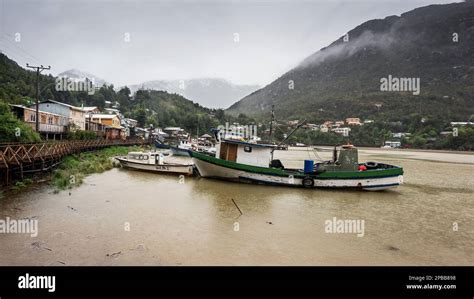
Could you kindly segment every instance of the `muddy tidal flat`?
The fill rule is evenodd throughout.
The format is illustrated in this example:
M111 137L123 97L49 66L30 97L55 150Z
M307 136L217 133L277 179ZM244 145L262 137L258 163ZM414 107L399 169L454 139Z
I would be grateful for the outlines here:
M182 180L176 176L154 174L117 168L103 173L88 176L80 187L56 193L46 184L25 192L0 198L0 219L38 219L38 234L35 238L28 234L0 233L0 265L474 265L474 155L470 153L413 151L377 149L359 149L359 161L376 161L403 166L405 171L404 184L398 188L381 192L314 190L232 183L202 178L186 178ZM361 237L351 233L326 233L325 222L334 218L364 220L364 233ZM279 151L275 153L285 166L303 168L303 159L314 158L314 154L303 148L294 148L289 151ZM319 152L320 157L329 159L331 152Z

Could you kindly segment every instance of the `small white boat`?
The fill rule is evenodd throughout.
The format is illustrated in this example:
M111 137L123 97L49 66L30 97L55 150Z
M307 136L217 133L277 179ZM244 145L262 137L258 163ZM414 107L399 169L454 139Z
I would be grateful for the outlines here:
M202 145L198 145L196 150L201 153L204 153L213 156L215 156L216 152L216 148L212 146Z
M192 149L192 144L186 140L182 140L177 146L170 146L173 155L178 156L185 156L190 157L188 151Z
M131 152L126 156L120 157L116 157L123 167L128 168L140 170L156 172L165 173L169 173L189 175L193 175L194 165L190 164L170 163L166 162L163 153L157 152Z

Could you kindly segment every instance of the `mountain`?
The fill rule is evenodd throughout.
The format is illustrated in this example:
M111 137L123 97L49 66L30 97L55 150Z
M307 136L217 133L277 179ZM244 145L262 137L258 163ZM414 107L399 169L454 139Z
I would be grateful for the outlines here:
M40 74L39 79L41 93L40 100L51 99L77 106L97 106L104 109L105 101L119 102L121 112L126 116L138 120L140 126L147 126L151 124L155 126L181 126L193 133L200 132L207 132L211 127L216 127L221 123L225 123L222 109L218 111L203 107L177 94L171 94L164 91L141 90L132 95L128 88L123 88L119 90L115 90L112 85L104 85L97 89L93 95L83 92L59 91L55 89L55 76ZM36 94L36 74L22 67L0 52L0 112L5 112L6 103L29 105L34 103ZM89 74L74 70L59 74L76 79L86 78L94 78ZM0 133L4 126L0 122Z
M259 85L240 85L234 84L224 79L216 78L200 78L202 79L178 80L158 80L145 82L141 84L133 85L129 86L130 90L134 92L140 89L161 90L182 95L183 96L204 106L212 108L226 108L236 101L258 89Z
M100 87L105 84L108 84L105 80L94 75L77 69L70 69L58 74L58 77L66 77L72 79L70 80L79 81L83 81L87 78L93 82L96 86Z
M350 117L357 117L401 121L409 115L417 115L424 118L443 118L465 122L474 112L474 0L469 2L427 6L415 9L399 16L390 16L383 19L370 20L358 26L328 46L304 59L299 65L265 87L245 97L227 109L226 113L236 114L243 113L255 117L270 117L271 106L275 104L275 114L277 119L285 120L305 118L312 121ZM420 95L411 92L381 91L382 79L390 76L398 78L418 78L420 82Z

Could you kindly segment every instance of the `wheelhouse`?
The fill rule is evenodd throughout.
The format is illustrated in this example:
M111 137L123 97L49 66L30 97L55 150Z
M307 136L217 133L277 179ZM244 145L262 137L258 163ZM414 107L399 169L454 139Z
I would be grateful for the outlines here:
M216 158L219 158L223 160L245 164L264 167L268 167L270 165L272 149L276 147L274 145L251 143L235 140L224 139L216 145Z
M159 164L159 153L155 153L151 152L150 153L136 152L129 152L127 156L127 160L132 161L133 161L145 164Z

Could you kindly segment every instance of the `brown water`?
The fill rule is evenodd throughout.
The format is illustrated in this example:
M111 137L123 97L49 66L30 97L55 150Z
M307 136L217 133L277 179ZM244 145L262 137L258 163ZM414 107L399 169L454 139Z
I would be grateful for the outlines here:
M51 188L44 186L21 195L0 199L0 219L34 217L39 220L39 235L35 238L25 234L0 234L0 265L335 265L474 265L474 155L457 153L439 153L360 149L360 160L384 162L404 166L406 184L392 191L376 192L312 190L231 183L201 178L187 178L181 183L178 177L118 169L87 177L84 184L79 188L54 194ZM325 221L334 217L341 219L359 219L365 221L365 235L359 238L354 234L325 234ZM277 153L286 166L302 166L302 161L311 156L304 149ZM241 215L231 199L235 200L243 214ZM453 230L453 222L458 223L458 231ZM330 153L319 154L326 158Z

